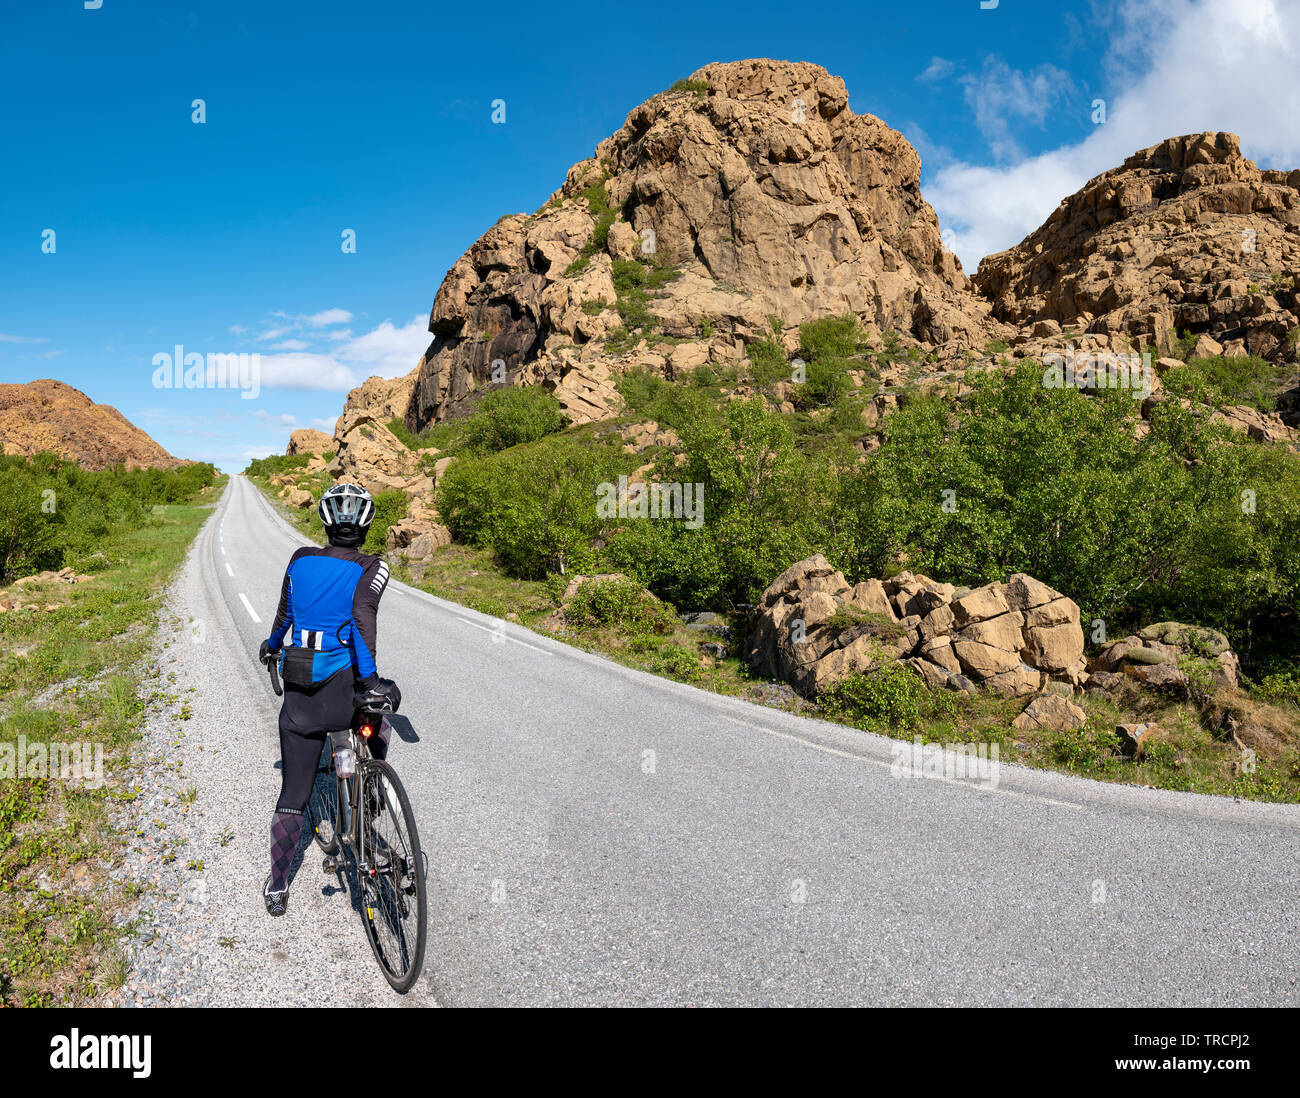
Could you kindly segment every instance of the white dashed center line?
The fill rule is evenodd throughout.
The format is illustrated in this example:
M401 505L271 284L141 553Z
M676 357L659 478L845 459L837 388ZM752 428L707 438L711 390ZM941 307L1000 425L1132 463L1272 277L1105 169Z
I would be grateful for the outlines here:
M241 592L239 597L249 615L255 623L261 624L261 620L251 604L245 594Z

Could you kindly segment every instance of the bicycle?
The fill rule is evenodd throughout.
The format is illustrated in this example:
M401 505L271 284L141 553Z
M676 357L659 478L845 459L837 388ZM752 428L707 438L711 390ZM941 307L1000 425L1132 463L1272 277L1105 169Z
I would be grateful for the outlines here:
M363 921L372 950L389 984L401 994L411 989L422 970L427 928L426 874L428 861L421 849L415 820L407 793L391 765L370 755L370 744L384 724L406 742L419 742L408 719L386 708L367 706L356 711L352 728L331 732L316 782L308 809L308 822L315 842L325 854L322 872L339 872L345 867L345 853L355 865L362 899ZM275 695L283 695L275 658L266 661Z

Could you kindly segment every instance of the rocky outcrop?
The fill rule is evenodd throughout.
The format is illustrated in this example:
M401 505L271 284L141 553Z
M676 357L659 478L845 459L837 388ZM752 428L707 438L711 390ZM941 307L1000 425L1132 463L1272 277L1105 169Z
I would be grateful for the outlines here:
M754 60L705 66L684 87L659 94L632 110L621 129L598 146L593 157L572 167L563 186L537 214L504 216L450 269L435 298L429 324L434 339L419 366L406 422L414 430L467 409L474 392L489 384L542 384L554 390L578 420L610 414L610 373L635 359L635 346L609 350L604 343L627 318L617 311L616 264L637 261L675 272L644 303L659 333L699 344L677 358L734 358L743 346L736 339L770 333L770 316L792 325L817 317L853 312L864 318L868 332L896 331L909 340L932 344L958 339L980 344L996 326L940 238L937 217L919 192L920 158L907 141L878 118L850 111L843 81L813 64Z
M100 470L117 464L130 468L170 468L182 464L111 406L94 403L85 393L57 380L42 379L23 384L0 384L0 440L5 454L30 456L39 452L53 452L90 470Z
M383 423L406 417L416 380L417 371L413 370L407 375L391 379L378 376L371 376L359 386L349 391L341 418L355 412L367 411L377 420Z
M1146 627L1137 633L1109 643L1096 656L1097 671L1118 677L1102 681L1113 690L1121 688L1125 680L1178 695L1187 695L1189 684L1186 668L1188 660L1200 661L1216 686L1237 687L1240 677L1240 662L1225 636L1217 630L1174 622L1159 622Z
M329 454L333 452L333 441L331 436L323 432L312 429L300 429L292 432L286 448L286 455L306 454L315 455Z
M348 412L340 417L332 443L337 452L327 471L336 479L360 484L373 494L385 490L420 490L429 478L420 472L416 454L400 442L387 426L366 409Z
M800 693L810 697L853 671L867 671L900 658L930 683L969 691L978 685L1005 696L1035 694L1054 681L1071 690L1086 680L1083 637L1078 606L1062 594L1023 573L976 589L959 588L907 571L885 581L873 579L852 585L819 554L791 566L768 587L758 605L748 641L748 662L760 673L787 681Z
M1300 268L1300 172L1262 171L1241 155L1239 139L1231 133L1204 133L1171 138L1129 157L1122 166L1103 173L1063 201L1047 222L1013 249L984 258L973 280L1000 320L1029 329L1024 336L1050 336L1064 343L1063 331L1116 337L1122 344L1168 348L1171 331L1188 331L1210 340L1192 353L1250 353L1276 361L1294 359L1286 334L1300 323L1297 295Z

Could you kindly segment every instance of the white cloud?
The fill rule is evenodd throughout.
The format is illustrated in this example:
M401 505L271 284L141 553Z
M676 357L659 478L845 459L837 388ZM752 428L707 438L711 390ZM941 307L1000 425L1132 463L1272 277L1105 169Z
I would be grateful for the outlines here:
M275 423L280 426L289 427L295 426L297 422L296 416L288 413L280 414L278 416L263 409L258 409L252 413L252 418L263 421Z
M954 63L934 55L925 70L916 77L916 81L923 82L939 81L952 74L955 68Z
M309 344L299 339L290 339L274 345L273 349L277 351L302 351L308 349Z
M1118 165L1135 152L1171 136L1217 130L1240 134L1244 154L1267 167L1300 167L1300 83L1294 76L1300 65L1300 6L1288 0L1121 0L1119 26L1111 41L1105 69L1116 90L1106 95L1108 120L1083 141L996 168L960 162L944 166L923 187L945 227L944 240L972 271L982 256L1014 245L1045 221L1059 202L1101 172ZM978 120L981 104L996 135L998 95L985 88L972 93Z
M312 390L345 391L359 383L351 369L327 355L302 352L291 352L280 354L260 355L260 381L262 388L278 388L303 391Z
M373 375L389 378L403 376L414 369L430 340L425 317L419 314L402 327L397 327L389 319L362 335L341 340L326 353L302 350L260 355L262 388L280 388L298 390L346 391Z
M337 418L320 417L309 420L309 426L316 429L332 435L337 424Z
M1043 64L1028 72L1013 69L998 57L987 57L979 74L967 74L960 79L967 104L974 114L977 127L988 143L995 158L999 160L1018 159L1024 154L1012 135L1012 123L1028 121L1041 126L1056 103L1074 91L1073 81L1067 72L1050 64Z
M48 338L42 337L25 337L0 333L0 342L4 342L22 344L44 343L49 342Z
M313 327L322 327L347 322L352 319L352 315L349 311L339 308L332 308L317 313L306 318L306 322Z
M396 327L388 319L369 332L343 343L335 352L336 357L354 368L362 379L375 374L387 378L403 376L414 368L430 342L426 317L418 315L402 327Z

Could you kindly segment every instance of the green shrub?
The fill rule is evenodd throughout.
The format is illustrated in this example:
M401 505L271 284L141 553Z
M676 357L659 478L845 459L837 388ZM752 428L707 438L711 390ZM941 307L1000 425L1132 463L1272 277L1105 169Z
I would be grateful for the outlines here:
M902 555L912 570L975 586L1022 570L1072 596L1091 618L1192 621L1224 630L1239 648L1267 636L1296 637L1294 621L1300 602L1300 459L1279 447L1223 443L1230 433L1167 401L1152 412L1149 435L1135 437L1139 405L1125 390L1105 390L1088 397L1072 389L1045 388L1037 365L1025 361L1011 371L977 375L968 398L955 405L936 398L915 398L885 421L884 446L842 480L843 521L832 556L852 579L879 576ZM1243 506L1243 489L1253 492L1251 510Z
M408 498L405 492L398 490L384 490L374 495L375 514L368 532L364 547L365 553L382 554L386 546L386 535L390 526L406 516L408 507Z
M404 445L409 449L416 451L433 447L435 443L431 440L429 428L418 434L409 431L402 418L397 417L390 420L387 425L391 433Z
M825 512L834 506L835 474L825 463L799 453L788 421L756 400L729 402L724 409L708 408L701 415L672 422L680 435L685 461L682 465L665 464L661 479L692 485L702 521L693 528L683 520L629 521L614 532L605 553L621 571L632 574L677 606L717 608L752 601L780 571L817 548L827 529L835 525Z
M800 347L808 357L825 359L844 358L856 353L858 348L859 328L857 317L852 314L836 317L828 317L800 324Z
M153 506L189 501L217 479L216 469L208 463L191 463L172 469L139 469L128 471L120 466L92 472L49 452L30 457L0 456L0 584L33 572L62 567L96 551L103 541L120 529L153 523Z
M929 691L920 676L899 662L890 662L873 671L852 673L817 696L818 704L832 717L872 731L909 731L919 727L929 699Z
M668 90L672 92L683 93L690 93L700 96L706 95L710 87L706 81L683 78L675 82Z
M784 348L780 343L773 339L763 339L750 341L746 346L746 352L754 379L759 386L768 386L791 379L791 371Z
M244 471L245 476L263 476L267 477L292 471L305 469L310 460L311 455L305 454L276 454L260 459L252 459Z
M563 435L554 435L498 453L462 456L448 468L437 488L438 510L457 540L494 551L503 567L512 574L525 579L541 579L551 572L585 571L596 558L592 544L608 525L596 512L597 490L600 483L616 481L618 474L632 471L634 459L615 444L594 444Z
M1163 378L1164 385L1171 392L1215 407L1246 405L1266 412L1275 410L1277 393L1285 371L1256 356L1241 355L1191 358L1183 366L1170 370Z
M587 581L580 586L565 611L566 618L571 624L590 627L617 625L630 632L663 634L671 631L676 623L676 616L669 607L649 593L642 585L627 579L613 579L601 581Z
M465 420L463 440L476 453L489 453L532 442L560 430L564 424L559 402L553 395L536 386L511 386L490 391L473 414Z
M826 405L835 403L852 388L848 373L848 357L858 351L859 328L856 316L850 314L840 317L827 317L800 325L800 347L807 360L805 364L806 380L799 395L799 402L804 404Z

